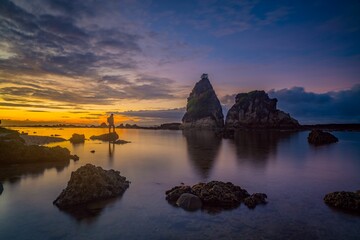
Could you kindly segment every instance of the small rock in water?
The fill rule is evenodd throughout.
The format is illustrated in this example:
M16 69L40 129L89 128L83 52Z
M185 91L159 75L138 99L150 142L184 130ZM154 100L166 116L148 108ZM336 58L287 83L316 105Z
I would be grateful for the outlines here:
M79 160L79 156L75 155L70 155L70 159L75 160L73 161L78 161Z
M244 199L244 203L247 207L252 209L256 207L256 205L261 204L265 204L268 202L266 201L267 195L263 193L255 193L250 196Z
M72 143L84 143L85 141L85 135L83 134L77 134L75 132L69 140Z
M328 132L325 132L321 130L313 130L309 133L308 138L308 142L312 144L317 145L328 144L338 142L338 138L335 137L335 136Z
M201 199L197 196L193 194L187 193L185 193L181 195L176 202L176 205L186 210L190 211L194 211L200 209L201 209L202 205Z
M89 152L94 153L95 153L95 150L92 150Z
M109 133L96 136L91 136L90 139L93 140L110 141L112 142L117 140L119 137L117 133L116 132L113 132Z
M121 140L120 139L114 142L116 144L124 144L131 143L129 141Z
M129 181L127 181L125 177L121 176L119 171L112 170L105 170L100 167L97 167L91 164L87 164L81 167L74 172L72 172L71 177L66 188L65 188L53 203L60 208L64 209L100 200L111 198L123 194L129 186Z
M360 214L360 190L359 190L355 192L348 192L344 191L338 192L333 192L325 195L324 200L325 203L332 207Z

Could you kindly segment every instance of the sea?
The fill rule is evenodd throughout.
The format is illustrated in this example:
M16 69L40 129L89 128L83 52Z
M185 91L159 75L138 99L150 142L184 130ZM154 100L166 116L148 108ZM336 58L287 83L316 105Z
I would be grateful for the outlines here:
M334 209L326 205L323 200L326 193L337 191L353 191L360 190L360 132L331 132L340 139L338 143L321 146L312 146L307 141L308 131L293 132L283 131L246 131L238 133L234 139L222 139L207 131L185 131L126 129L117 129L120 139L132 142L124 145L116 145L106 142L86 140L84 144L72 144L68 141L46 145L65 147L81 158L75 162L0 166L0 180L4 189L0 197L0 240L49 239L142 239L146 240L157 239L291 239L360 239L360 216ZM250 193L260 192L268 194L267 204L251 209L242 204L236 209L212 211L202 210L190 212L169 204L166 199L165 191L180 184L193 185L200 182L208 182L213 180L231 182L244 188ZM61 211L52 203L66 186L72 172L88 163L107 169L116 169L131 182L130 186L122 196L92 204L76 211ZM14 128L31 135L59 135L64 138L69 139L73 133L84 134L88 140L90 136L107 133L108 129L96 128L26 128Z

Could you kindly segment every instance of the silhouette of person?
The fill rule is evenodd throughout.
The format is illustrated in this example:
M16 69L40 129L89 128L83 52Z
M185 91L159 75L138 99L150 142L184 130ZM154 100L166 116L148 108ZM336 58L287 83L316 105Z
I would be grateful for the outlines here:
M109 128L109 134L111 131L111 127L113 127L113 132L115 132L114 118L112 113L107 119L108 124Z

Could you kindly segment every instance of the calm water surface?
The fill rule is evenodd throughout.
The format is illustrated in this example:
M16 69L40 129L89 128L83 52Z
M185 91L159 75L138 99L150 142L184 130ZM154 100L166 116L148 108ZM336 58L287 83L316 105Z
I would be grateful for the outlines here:
M61 145L80 157L80 161L65 165L57 164L6 167L0 167L0 181L3 182L4 190L0 197L0 239L360 239L360 217L333 210L323 203L323 196L329 192L341 190L353 191L360 189L360 132L333 132L341 141L328 146L312 147L307 142L308 132L291 133L285 132L251 132L239 134L235 140L219 139L206 132L194 132L143 130L117 130L121 139L133 142L125 145L114 145L97 141L86 141L85 144L73 145L69 142L50 144L50 146ZM181 183L190 184L210 180L230 181L252 192L267 192L269 204L250 210L243 205L236 209L217 213L209 213L204 211L188 212L170 205L166 202L164 192L172 187ZM66 185L72 171L87 163L91 163L105 168L118 170L131 181L130 187L122 197L91 206L86 214L81 212L76 214L61 211L51 204ZM108 129L75 129L17 128L21 131L43 135L58 134L67 139L74 133L84 134L88 138L92 135L105 133Z

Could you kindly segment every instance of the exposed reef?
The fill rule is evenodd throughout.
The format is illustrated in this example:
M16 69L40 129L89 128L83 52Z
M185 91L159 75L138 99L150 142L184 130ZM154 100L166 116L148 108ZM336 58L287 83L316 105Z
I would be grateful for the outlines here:
M208 74L202 74L200 81L196 83L194 87L187 100L186 112L182 119L182 129L216 129L224 127L224 117L222 111L221 105L211 84L208 78Z
M180 185L166 191L166 200L171 204L179 206L187 210L194 210L198 209L202 206L202 208L206 210L217 209L219 210L224 209L230 209L238 207L243 201L249 208L254 208L258 204L265 204L267 196L262 193L258 193L251 195L244 189L229 182L226 183L218 181L212 181L208 183L199 183L192 186ZM194 195L201 200L201 206L199 204L195 197L191 196ZM184 197L183 194L191 194ZM188 198L192 199L191 203ZM188 200L186 203L184 199Z
M282 111L277 109L277 99L270 99L268 95L263 91L253 91L248 93L241 93L237 94L235 99L235 103L230 109L227 114L225 124L225 130L230 131L236 129L248 129L257 128L276 129L296 129L300 127L298 121L293 118L288 114Z
M70 152L68 149L57 146L55 147L49 147L34 145L26 145L24 139L20 137L19 133L16 131L0 128L0 164L26 163L39 162L64 162L69 161L70 157Z
M108 141L112 141L110 142L116 141L119 137L117 133L115 132L110 132L112 133L108 133L100 135L95 136L95 135L90 137L91 140L95 140Z
M328 205L335 208L348 211L352 213L360 214L360 190L359 190L355 192L348 192L344 191L338 192L334 192L326 194L324 198L324 202Z
M338 142L338 138L331 134L332 133L321 131L323 130L312 130L309 134L307 139L310 144L317 145L321 145L333 143Z
M65 188L53 203L60 208L70 208L74 206L85 204L87 203L110 198L122 195L129 186L129 181L127 181L125 177L121 176L119 171L112 170L105 170L100 167L97 167L91 164L87 164L81 167L74 172L72 172L71 177L66 188Z

